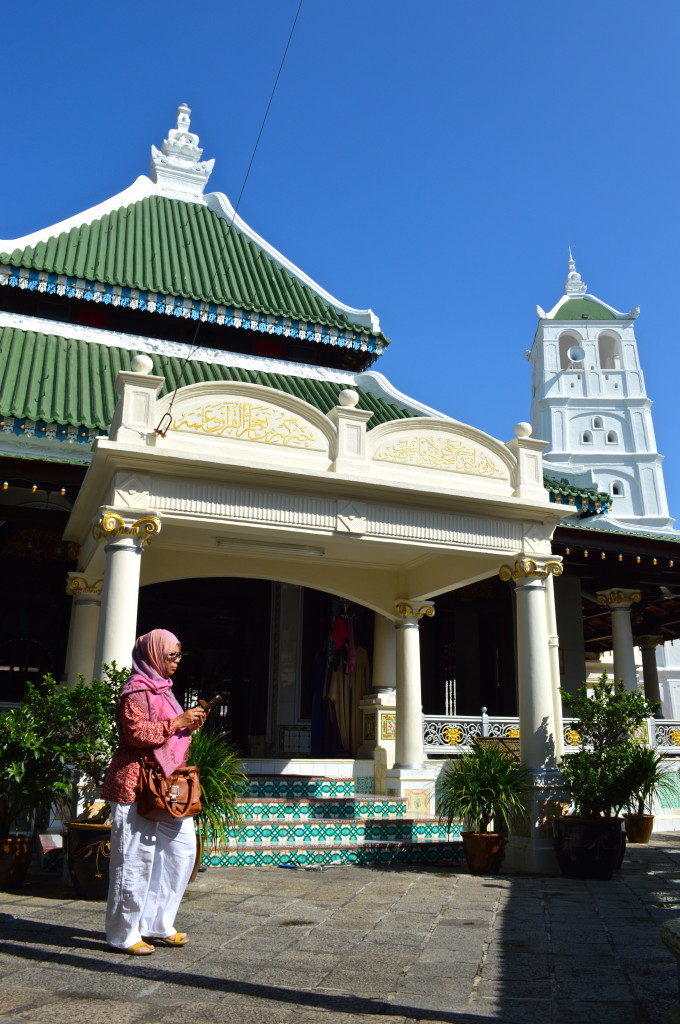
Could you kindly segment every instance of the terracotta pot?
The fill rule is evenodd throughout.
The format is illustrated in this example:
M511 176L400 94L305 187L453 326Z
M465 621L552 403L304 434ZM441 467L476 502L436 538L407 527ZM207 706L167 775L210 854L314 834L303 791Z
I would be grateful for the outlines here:
M631 843L647 844L651 837L653 829L654 819L654 815L648 814L624 814L626 836Z
M603 817L589 818L571 815L552 819L553 838L555 851L561 871L566 877L599 880L609 880L620 865L623 857L625 839L622 829L622 818L607 818Z
M17 888L23 884L33 852L34 842L34 836L17 836L13 835L0 837L0 891Z
M462 831L463 849L470 872L475 875L498 874L503 860L506 837L496 833L477 833Z
M93 900L106 900L108 893L111 826L76 821L66 823L66 843L68 870L77 895L80 899Z

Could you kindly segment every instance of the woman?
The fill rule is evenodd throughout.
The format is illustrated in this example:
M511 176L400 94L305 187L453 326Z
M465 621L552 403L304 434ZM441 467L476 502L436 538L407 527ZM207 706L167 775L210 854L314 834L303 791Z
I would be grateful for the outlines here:
M120 695L115 715L122 740L105 777L102 797L111 803L112 821L109 892L106 916L106 938L112 948L134 955L147 955L154 952L154 945L180 946L186 943L188 936L175 930L174 919L193 867L196 849L193 818L185 818L170 823L149 821L137 814L136 795L141 759L155 759L166 777L185 763L192 732L204 724L205 712L197 707L184 712L172 694L171 681L182 656L179 640L167 630L156 629L137 639L132 656L132 672Z

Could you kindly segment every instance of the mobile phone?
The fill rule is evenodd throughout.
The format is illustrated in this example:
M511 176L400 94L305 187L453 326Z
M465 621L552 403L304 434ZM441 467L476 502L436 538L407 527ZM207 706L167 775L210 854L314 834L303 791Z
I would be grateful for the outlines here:
M199 700L198 703L201 707L206 713L210 711L215 705L221 702L222 698L222 694L216 693L213 698L208 701L203 700Z

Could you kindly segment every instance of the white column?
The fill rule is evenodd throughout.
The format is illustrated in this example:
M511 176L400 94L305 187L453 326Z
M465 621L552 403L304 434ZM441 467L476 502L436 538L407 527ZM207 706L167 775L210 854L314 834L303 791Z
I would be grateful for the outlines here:
M136 630L141 557L144 546L160 528L160 520L154 516L145 516L133 522L126 522L118 513L106 512L93 532L96 539L106 538L104 549L106 558L102 594L102 602L95 658L95 673L100 678L105 665L115 661L119 668L130 666L132 649L136 638Z
M102 593L102 578L94 576L89 577L82 573L70 572L67 579L66 592L73 597L73 602L69 633L64 677L69 688L73 688L78 682L81 675L88 684L94 676L95 657Z
M608 607L611 613L612 635L614 662L614 679L617 683L622 679L626 691L632 692L637 689L637 675L631 619L631 608L633 603L640 601L641 595L639 590L611 589L597 592L598 602Z
M644 687L645 695L648 700L661 703L660 687L656 657L656 648L664 643L663 637L656 635L637 636L635 642L641 649ZM662 718L664 714L660 706L656 714L656 718Z
M406 798L408 817L428 815L434 813L434 789L437 772L424 761L419 630L420 618L434 616L434 607L430 601L402 600L396 603L397 620L394 626L396 637L396 681L395 764L385 772L385 790L388 795Z
M545 579L548 573L562 572L558 560L543 558L524 558L516 561L513 570L508 566L501 568L501 579L513 578L515 583L518 684L521 759L530 769L555 768L555 716L547 616Z
M526 819L512 822L510 839L506 852L506 862L511 871L557 873L557 864L547 823L560 792L561 777L556 767L556 708L549 638L549 609L545 582L548 575L559 575L562 571L560 560L550 556L522 555L511 565L503 565L499 572L501 579L515 582L518 692L520 727L520 758L530 771L531 783L526 799Z
M550 659L555 731L555 754L558 760L564 755L564 739L562 698L560 692L559 638L557 628L553 575L549 574L545 581L545 591L549 654Z
M423 764L422 703L419 631L419 620L425 615L432 616L435 610L430 603L404 602L396 604L401 620L395 624L396 636L396 739L395 768L419 769Z

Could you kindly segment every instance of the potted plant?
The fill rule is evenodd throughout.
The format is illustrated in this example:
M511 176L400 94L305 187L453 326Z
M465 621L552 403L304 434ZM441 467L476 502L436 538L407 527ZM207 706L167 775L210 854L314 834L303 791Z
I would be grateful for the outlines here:
M561 689L565 705L577 719L574 729L579 734L581 749L564 755L560 767L575 813L553 820L553 838L559 865L565 876L609 880L623 857L624 841L620 813L630 800L632 792L632 767L637 747L632 734L648 718L654 715L659 705L648 701L640 691L626 691L622 683L609 683L604 672L590 697L585 683L573 695Z
M229 838L229 831L242 820L237 803L246 790L248 779L227 734L208 726L193 733L188 755L188 763L198 767L200 775L202 810L195 820L197 843L197 854L193 872L190 880L194 880L198 871L204 847L209 843L215 847L220 843L226 845Z
M109 807L97 802L97 791L101 787L105 771L118 744L118 737L114 716L116 699L129 674L128 670L118 669L115 663L104 668L104 679L86 683L83 676L73 689L61 686L48 674L37 686L29 685L22 708L31 713L41 729L50 734L50 745L68 768L71 817L65 824L66 853L69 873L78 897L86 899L106 899L108 887L108 863L110 851ZM84 790L85 806L81 814L77 813Z
M673 789L672 774L670 768L665 764L661 755L649 747L637 745L632 753L629 771L629 779L631 794L626 804L628 813L624 814L625 830L628 841L634 843L648 843L652 833L654 821L652 810L652 802L665 794L670 794Z
M118 696L129 675L129 669L119 669L113 664L104 666L103 679L86 683L83 676L72 690L60 689L55 694L55 715L58 719L60 732L76 776L71 819L65 823L66 852L69 875L79 899L107 899L108 889L111 828L109 807L98 799L105 772L119 743L118 731L115 722L115 707ZM81 802L85 804L82 812L78 813Z
M514 757L497 744L476 745L471 752L448 762L440 776L438 787L440 820L445 821L449 831L454 820L463 820L467 828L462 834L464 852L471 874L495 874L499 872L503 856L506 837L498 832L490 832L489 828L495 819L508 825L512 815L525 813L524 797L529 783L529 771Z
M21 885L30 861L39 822L54 800L69 793L71 785L71 771L52 726L46 724L31 706L22 706L0 714L0 890Z

